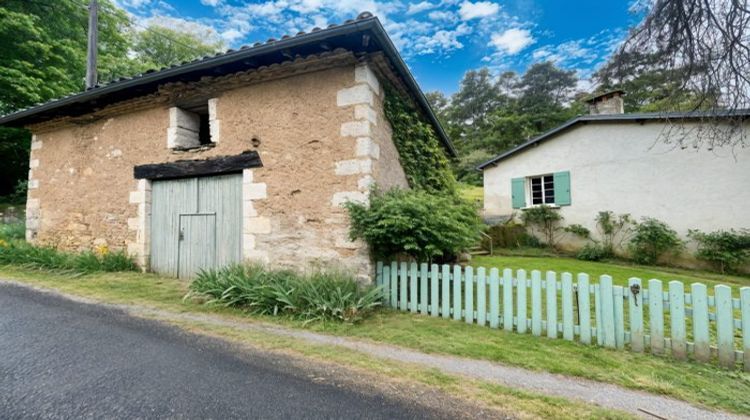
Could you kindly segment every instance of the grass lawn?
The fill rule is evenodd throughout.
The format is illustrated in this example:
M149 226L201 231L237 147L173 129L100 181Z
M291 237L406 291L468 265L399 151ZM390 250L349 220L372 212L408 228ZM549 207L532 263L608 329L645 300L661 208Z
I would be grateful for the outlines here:
M690 402L750 415L750 374L719 369L712 365L676 361L670 358L610 350L568 342L504 332L453 321L382 310L374 317L358 325L328 324L312 324L309 329L330 334L353 337L403 346L431 353L440 353L494 361L526 368L582 377L670 396ZM183 312L211 312L234 318L241 316L251 322L258 320L277 323L294 328L302 328L301 322L280 318L248 316L239 310L204 306L182 300L187 285L178 280L136 273L96 274L76 278L9 267L0 267L0 276L109 302L145 305ZM627 269L613 264L604 264L597 272L588 267L591 263L561 259L557 266L550 262L548 267L527 258L515 262L490 256L483 265L565 270L578 270L564 267L584 267L589 274L596 275L605 272L624 275L629 271L611 272L611 268ZM554 418L554 404L536 395L533 406L538 408L527 412ZM567 408L564 417L575 417L578 413L585 417L597 417L592 411L577 413L578 408L555 401ZM511 404L518 392L497 387L486 388L502 393L505 403ZM637 274L647 277L652 273L667 273L640 267L633 267ZM701 273L694 278L708 281ZM452 380L432 378L436 382ZM586 264L578 266L564 264Z
M484 198L483 187L479 186L475 186L466 184L459 184L459 192L460 196L469 201L473 203L478 203L479 206L482 207Z
M666 267L643 266L618 262L592 262L557 256L528 257L524 256L477 256L472 259L471 265L475 267L498 268L502 269L506 268L517 269L548 271L564 272L589 274L592 282L597 282L598 277L605 274L612 276L615 284L626 285L629 277L639 277L645 282L653 278L661 280L665 283L672 280L680 280L688 286L694 282L702 282L710 287L717 284L724 284L732 286L750 286L750 277L726 275L714 273Z

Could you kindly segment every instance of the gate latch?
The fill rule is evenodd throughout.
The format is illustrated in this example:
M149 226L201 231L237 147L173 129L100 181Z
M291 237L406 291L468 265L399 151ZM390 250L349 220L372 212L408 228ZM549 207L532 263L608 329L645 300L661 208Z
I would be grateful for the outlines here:
M640 285L636 284L632 284L630 287L630 290L633 296L635 306L638 306L638 301L637 296L640 292Z

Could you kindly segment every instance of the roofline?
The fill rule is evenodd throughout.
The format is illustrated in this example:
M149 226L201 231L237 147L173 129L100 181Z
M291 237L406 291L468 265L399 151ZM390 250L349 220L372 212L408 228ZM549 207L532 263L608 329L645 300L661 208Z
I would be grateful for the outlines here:
M713 118L730 118L735 117L746 118L750 118L750 109L741 109L737 110L732 110L689 112L668 112L617 114L581 115L574 118L511 149L504 152L477 166L475 169L482 172L487 166L494 165L503 160L560 133L581 123L594 122L608 122L631 121L638 122L642 121L665 120L695 120Z
M0 117L0 125L15 122L42 112L58 109L73 104L94 100L119 91L155 82L169 77L173 77L253 57L324 40L331 37L346 35L367 30L371 31L415 98L417 103L433 125L441 141L452 156L457 156L457 152L436 116L419 86L376 16L362 18L334 27L299 35L252 47L227 52L213 57L197 59L192 62L142 74L123 81L117 81L98 87L9 114Z

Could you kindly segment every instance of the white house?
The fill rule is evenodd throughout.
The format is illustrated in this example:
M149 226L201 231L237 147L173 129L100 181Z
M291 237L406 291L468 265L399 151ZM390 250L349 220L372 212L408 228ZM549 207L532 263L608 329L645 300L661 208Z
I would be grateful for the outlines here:
M744 144L726 148L686 147L664 141L666 130L680 130L688 139L695 138L695 129L708 118L721 124L729 114L706 114L702 113L672 114L652 113L624 114L620 90L590 99L591 114L578 117L488 161L478 167L484 174L484 208L486 217L511 216L529 207L544 204L559 208L565 224L581 224L596 233L595 216L599 211L610 210L619 214L628 213L637 218L652 217L666 222L683 237L691 229L708 230L750 228L750 114L750 110L730 114L748 118L743 130L738 130L733 134L744 137ZM681 125L675 126L677 118Z

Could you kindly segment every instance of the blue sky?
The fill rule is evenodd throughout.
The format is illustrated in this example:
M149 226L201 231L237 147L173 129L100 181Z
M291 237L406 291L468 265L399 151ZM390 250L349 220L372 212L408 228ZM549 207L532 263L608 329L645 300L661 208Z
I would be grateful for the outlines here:
M486 66L497 72L510 70L522 73L532 63L550 60L567 69L575 69L585 80L608 57L639 17L629 13L632 0L301 0L115 0L118 4L132 14L141 27L154 22L169 27L187 28L202 33L206 39L222 40L227 47L234 47L328 25L352 18L365 9L379 17L424 90L440 90L449 95L455 91L462 76L467 70ZM584 80L579 87L586 89L590 87Z

